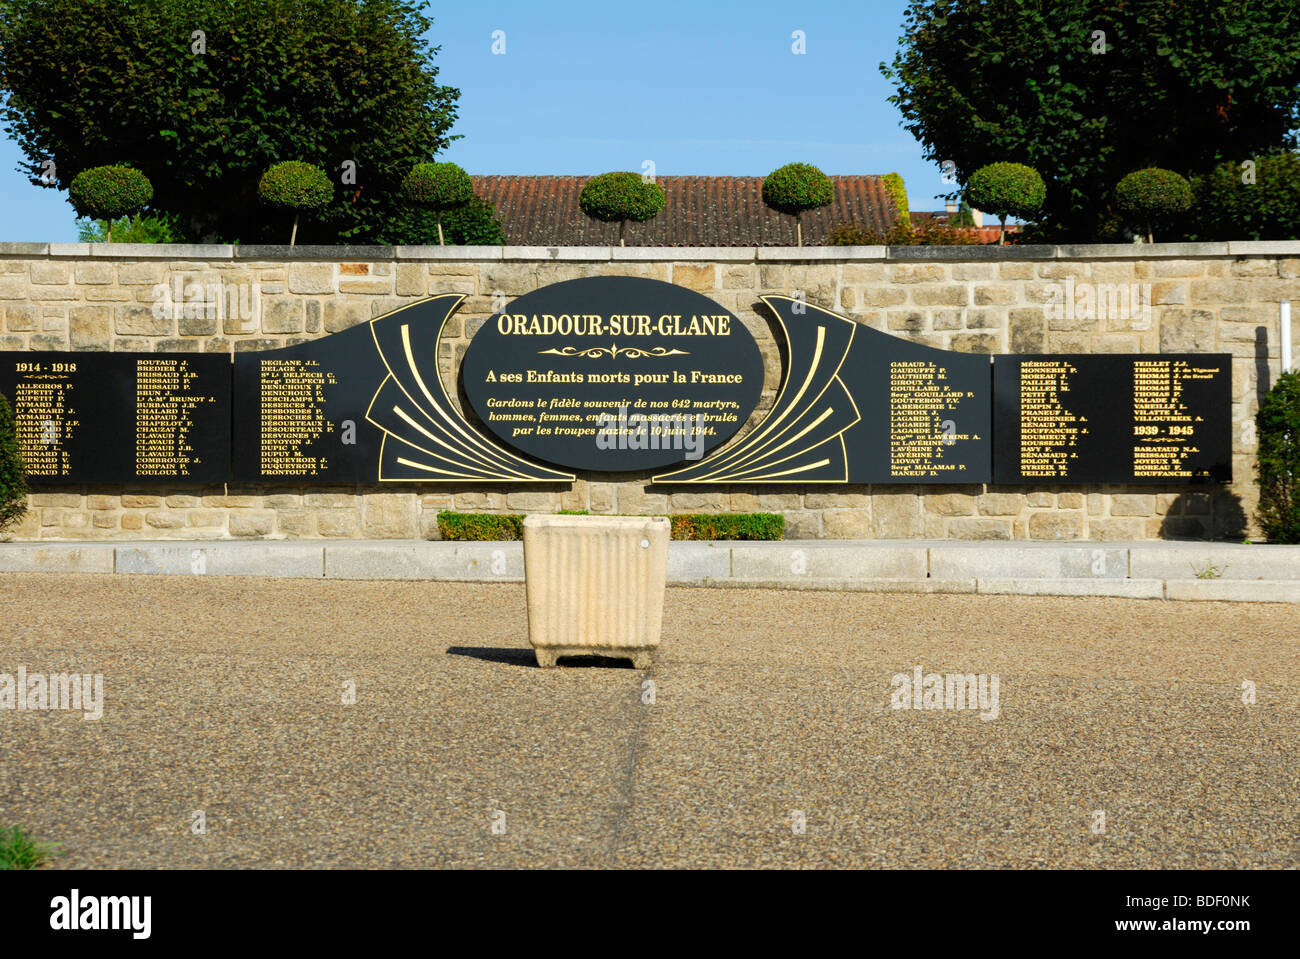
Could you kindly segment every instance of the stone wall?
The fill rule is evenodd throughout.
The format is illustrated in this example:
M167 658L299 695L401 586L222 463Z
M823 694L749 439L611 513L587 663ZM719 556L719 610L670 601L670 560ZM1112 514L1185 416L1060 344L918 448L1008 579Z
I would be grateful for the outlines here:
M592 275L639 275L667 281L705 293L742 318L763 349L767 379L758 418L779 385L780 361L770 327L757 310L760 293L804 294L808 301L908 340L968 352L1226 352L1233 359L1234 481L1228 490L1167 486L858 486L854 487L738 486L716 490L658 489L641 476L582 475L572 486L495 489L433 484L417 487L96 487L34 493L28 518L10 534L18 540L294 538L434 538L439 509L512 512L588 509L595 513L769 510L785 513L790 538L895 538L1127 540L1247 535L1254 506L1252 419L1260 398L1279 372L1278 303L1300 300L1300 242L1061 247L663 248L264 247L53 244L0 244L0 350L241 352L291 345L347 328L433 293L455 292L467 295L439 350L444 380L455 397L454 371L470 337L501 302L557 281ZM1151 308L1091 318L1056 316L1045 304L1054 287L1070 280L1077 284L1149 284ZM214 288L222 305L159 316L153 306L179 282L185 300Z

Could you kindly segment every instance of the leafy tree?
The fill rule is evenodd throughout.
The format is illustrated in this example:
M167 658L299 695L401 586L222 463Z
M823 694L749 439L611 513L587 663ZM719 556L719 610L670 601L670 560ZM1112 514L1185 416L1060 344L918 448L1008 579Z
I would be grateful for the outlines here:
M181 215L186 240L273 241L283 228L279 216L256 199L261 172L282 159L299 158L325 169L340 188L319 219L303 226L311 242L371 242L382 234L391 242L405 241L394 232L404 204L398 187L410 167L447 147L460 93L437 82L436 51L423 36L433 24L414 0L246 0L219 3L189 0L0 0L0 88L11 93L0 115L27 159L21 166L36 184L54 161L55 186L64 189L72 172L122 159L146 174L155 185L154 209Z
M1116 207L1120 213L1132 221L1146 226L1148 242L1153 242L1153 224L1159 222L1166 223L1178 214L1187 211L1192 206L1192 192L1190 184L1186 179L1173 171L1156 168L1150 168L1132 172L1124 177L1115 188Z
M998 162L981 167L970 176L965 194L970 206L998 215L1000 222L999 245L1005 244L1005 222L1008 216L1024 219L1035 219L1046 200L1046 186L1040 174L1030 166L1008 162Z
M656 216L665 206L665 197L661 186L633 172L609 172L591 178L584 186L579 198L580 209L588 216L604 222L618 222L620 226L620 246L624 246L625 225L628 220L643 222Z
M961 183L977 168L1013 155L1043 172L1050 185L1043 215L1043 236L1065 242L1097 239L1113 187L1128 171L1156 165L1188 174L1207 170L1218 161L1265 153L1292 142L1300 120L1300 17L1294 0L1199 0L1195 3L1166 0L1056 0L1050 4L1015 0L908 0L900 52L880 69L897 90L890 100L901 109L903 125L921 141L928 160L954 162Z
M69 200L80 215L109 221L108 240L112 240L111 221L115 218L136 213L146 206L153 197L153 188L148 178L139 171L124 165L107 165L82 171L73 178L69 187Z
M834 201L834 190L832 182L818 167L801 163L791 163L776 169L764 179L762 186L762 197L766 205L780 212L794 216L796 225L797 245L802 246L800 214L806 210L828 205Z
M1300 373L1284 372L1261 403L1256 418L1258 445L1256 470L1260 496L1257 512L1258 519L1270 543L1300 544Z
M258 192L263 201L275 207L293 210L294 216L290 242L290 246L295 245L300 216L303 211L315 210L324 206L332 199L334 192L333 184L323 170L311 164L300 161L284 161L269 168L259 181Z
M25 514L28 489L25 477L25 471L16 434L16 426L10 405L5 397L0 393L0 532L16 522Z
M1286 151L1253 159L1253 175L1249 175L1235 159L1219 165L1193 181L1194 209L1196 213L1186 231L1190 240L1252 239L1257 240L1300 240L1300 154Z
M402 191L408 201L420 208L429 210L435 214L439 245L444 245L443 220L444 214L463 206L474 197L472 180L466 172L455 163L421 163L416 165L402 182Z

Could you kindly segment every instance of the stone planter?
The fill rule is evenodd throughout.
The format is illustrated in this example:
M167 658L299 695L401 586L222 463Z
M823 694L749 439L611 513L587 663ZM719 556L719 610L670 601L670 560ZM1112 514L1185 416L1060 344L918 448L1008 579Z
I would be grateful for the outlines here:
M540 667L553 667L560 656L597 655L631 659L638 670L650 667L661 633L670 524L666 517L615 517L572 515L534 515L524 518L524 555L530 640Z

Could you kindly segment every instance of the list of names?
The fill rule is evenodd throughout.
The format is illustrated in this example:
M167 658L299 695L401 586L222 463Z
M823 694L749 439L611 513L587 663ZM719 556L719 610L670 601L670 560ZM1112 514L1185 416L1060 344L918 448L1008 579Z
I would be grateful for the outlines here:
M892 361L890 365L889 399L890 419L890 475L899 478L930 478L966 470L966 464L944 461L944 451L961 440L978 439L975 435L958 433L954 417L962 401L974 393L953 389L949 383L947 369L930 361Z
M22 367L33 365L19 363L20 376L14 387L13 407L18 442L27 474L32 477L57 478L71 475L73 462L70 445L81 429L75 398L76 386L72 381L76 364L67 364L59 371L22 373Z
M335 431L336 425L325 416L324 409L328 388L339 384L336 375L321 369L318 361L302 359L263 359L260 365L261 427L260 472L268 476L312 476L324 474L328 467L328 458L312 451L320 437Z
M1077 459L1077 448L1080 436L1087 433L1087 418L1075 414L1066 405L1071 387L1071 377L1079 370L1069 362L1058 360L1024 361L1020 366L1020 474L1026 477L1069 477L1071 461Z
M189 360L169 358L136 360L136 388L135 471L138 477L190 477L193 467L202 464L201 456L196 453L193 436L196 426L196 417L205 405L218 402L212 392L198 390L199 373Z
M1185 387L1192 381L1213 379L1220 372L1218 368L1197 366L1187 360L1153 359L1135 361L1133 376L1133 412L1134 426L1133 459L1134 475L1140 477L1190 478L1198 474L1188 464L1188 459L1201 452L1196 440L1198 424L1204 422L1203 417L1194 414L1184 400Z

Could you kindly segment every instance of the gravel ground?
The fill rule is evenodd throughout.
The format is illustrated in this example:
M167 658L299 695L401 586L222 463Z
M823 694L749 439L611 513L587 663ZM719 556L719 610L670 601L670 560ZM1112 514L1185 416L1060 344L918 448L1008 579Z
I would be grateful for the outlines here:
M539 670L528 647L524 587L505 585L0 574L0 671L103 673L106 687L104 717L0 709L0 824L21 823L40 838L63 843L63 867L829 867L1300 867L1300 617L1295 606L1053 598L669 589L663 647L648 674L608 661ZM987 722L971 711L892 709L891 678L918 665L927 671L998 674L1001 715ZM1242 704L1242 680L1257 684L1255 705ZM206 836L189 828L194 810L205 812ZM356 682L356 704L342 704L344 682ZM1097 809L1106 812L1105 835L1090 831ZM807 820L803 835L791 828L795 809ZM497 810L505 812L504 834L491 830ZM644 703L646 678L654 681L654 704Z

